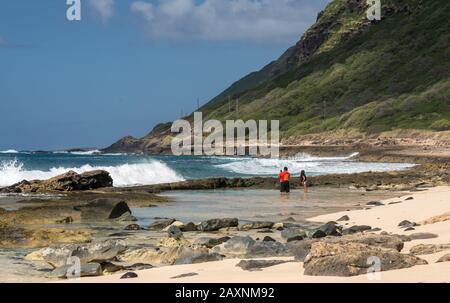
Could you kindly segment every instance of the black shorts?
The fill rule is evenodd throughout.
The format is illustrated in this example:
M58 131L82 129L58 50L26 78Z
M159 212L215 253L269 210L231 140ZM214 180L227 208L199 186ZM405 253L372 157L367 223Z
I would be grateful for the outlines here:
M289 193L290 191L290 182L282 182L280 185L280 192L284 193L282 192Z

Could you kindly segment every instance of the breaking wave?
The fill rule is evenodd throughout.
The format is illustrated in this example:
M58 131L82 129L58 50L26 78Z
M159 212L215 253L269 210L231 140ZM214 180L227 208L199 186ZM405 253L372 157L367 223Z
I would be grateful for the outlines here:
M15 160L3 161L0 164L0 187L8 186L26 180L44 180L67 172L71 170L80 173L95 170L105 170L109 172L114 182L114 186L120 187L138 185L147 185L182 181L185 179L170 168L163 162L154 160L143 163L131 164L124 164L116 166L98 166L84 165L80 167L53 167L46 171L38 170L27 170L22 162Z

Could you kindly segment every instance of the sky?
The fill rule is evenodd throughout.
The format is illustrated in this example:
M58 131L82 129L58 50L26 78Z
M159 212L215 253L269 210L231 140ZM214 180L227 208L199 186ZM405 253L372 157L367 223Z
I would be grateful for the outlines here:
M318 14L330 0L81 0L81 21L68 21L66 14L69 7L65 0L0 0L0 149L35 150L50 150L80 147L105 147L127 134L142 138L156 123L172 121L195 110L198 98L203 105L240 78L278 58L286 49L296 43L307 28L315 22Z

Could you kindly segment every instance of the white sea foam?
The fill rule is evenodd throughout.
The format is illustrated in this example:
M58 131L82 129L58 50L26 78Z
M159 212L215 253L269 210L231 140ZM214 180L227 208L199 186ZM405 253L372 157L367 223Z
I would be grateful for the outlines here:
M109 172L114 181L114 185L119 187L137 185L146 185L173 182L184 181L182 177L164 163L159 161L151 161L135 164L124 164L116 166L96 166L86 165L79 167L53 167L47 171L37 170L29 170L25 169L23 163L16 160L2 161L0 164L0 187L8 186L24 180L44 180L65 173L70 170L80 173L95 170L105 170Z
M20 153L16 150L10 149L8 150L0 151L0 154L15 154Z
M351 161L351 158L356 157L357 152L347 157L315 157L305 154L298 155L288 159L271 159L251 158L241 159L224 164L216 165L216 167L238 174L251 175L276 175L283 167L288 167L291 173L298 174L303 170L309 173L318 174L331 174L338 173L345 174L372 171L376 172L391 171L406 169L414 166L414 164L404 163L383 163L361 162Z

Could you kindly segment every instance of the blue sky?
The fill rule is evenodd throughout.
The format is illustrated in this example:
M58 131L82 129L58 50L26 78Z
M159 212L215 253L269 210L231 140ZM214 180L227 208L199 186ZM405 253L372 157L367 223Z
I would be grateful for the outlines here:
M70 22L66 19L67 0L1 0L0 5L0 149L56 149L74 147L104 147L125 135L144 136L156 123L170 121L179 117L181 111L188 113L195 109L197 97L205 103L241 77L264 66L296 42L307 27L315 21L318 12L325 7L328 0L167 0L162 1L108 0L81 0L82 21Z

